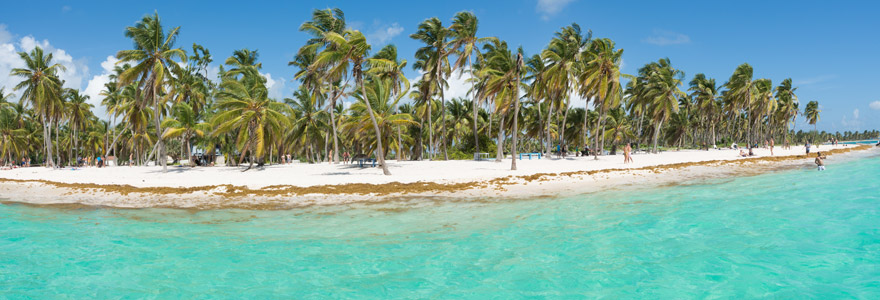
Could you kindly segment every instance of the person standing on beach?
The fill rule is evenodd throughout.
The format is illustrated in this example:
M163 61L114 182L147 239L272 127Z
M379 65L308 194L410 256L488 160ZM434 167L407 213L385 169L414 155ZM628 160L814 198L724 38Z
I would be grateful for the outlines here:
M817 156L814 162L818 167L818 171L824 171L825 169L824 159L828 158L827 157L822 155L822 153L821 152L817 152Z
M627 143L624 147L624 159L625 157L624 163L631 163L632 161L631 154L632 148L630 143Z
M771 138L769 142L769 146L771 154L772 157L774 154L773 149L774 151L774 148L775 142L773 138Z
M806 145L805 143L806 154L809 154L810 152L810 148L811 146L809 141L807 141Z

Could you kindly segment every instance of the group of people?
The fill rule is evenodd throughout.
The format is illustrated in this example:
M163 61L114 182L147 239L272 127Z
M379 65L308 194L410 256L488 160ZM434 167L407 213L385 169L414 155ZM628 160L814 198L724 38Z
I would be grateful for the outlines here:
M100 168L105 166L106 159L102 156L98 156L94 158L90 157L78 157L76 161L76 167L90 166L94 166Z
M26 158L22 158L20 161L14 160L10 163L12 164L5 165L1 168L0 169L7 170L13 169L17 168L30 167L31 161L32 160L28 157L24 157Z

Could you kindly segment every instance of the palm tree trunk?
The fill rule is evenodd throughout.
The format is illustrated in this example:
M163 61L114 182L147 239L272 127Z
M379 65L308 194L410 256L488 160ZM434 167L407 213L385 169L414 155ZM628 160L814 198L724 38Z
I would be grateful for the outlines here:
M167 164L165 148L164 141L161 136L161 119L159 105L159 100L156 94L157 92L157 85L153 82L153 89L152 96L153 100L154 116L154 124L158 141L158 153L156 159L157 163L161 164L163 168L163 172L167 172Z
M401 132L400 125L398 125L397 128L397 146L396 157L398 162L402 160L401 145Z
M432 161L434 157L433 129L432 116L432 101L429 97L426 100L427 109L428 123L428 131L429 141L427 149L429 158Z
M517 170L516 161L517 150L518 138L518 123L519 101L519 93L517 89L517 92L514 92L514 106L513 123L512 142L511 153L512 157L511 164L511 170L513 171ZM517 82L516 87L520 87L520 79L517 75ZM522 55L518 53L518 64L522 59ZM519 70L519 66L517 69Z
M600 142L599 145L599 149L602 150L599 154L604 156L604 149L605 133L606 129L605 127L606 113L604 107L602 108L601 119L600 117L601 122L600 126L601 132L598 137Z
M331 98L331 102L330 111L332 129L333 141L333 156L332 161L335 165L339 160L339 152L337 132L335 117L335 103L337 99L338 94L334 88L333 95Z
M383 156L384 152L382 146L382 141L383 141L380 129L377 122L371 105L369 101L366 96L367 95L365 87L362 80L359 75L358 82L362 83L361 84L362 95L366 95L363 98L368 110L369 115L374 128L377 141L377 159L382 168L384 175L391 175Z
M478 126L478 111L477 100L475 96L472 102L473 117L472 121L473 125L473 131L475 146L475 153L480 153L479 137ZM473 88L473 84L472 82L472 86Z
M563 115L562 126L560 129L560 139L559 137L561 147L565 147L566 143L565 138L565 130L567 122L567 117L570 110L566 105L565 109L565 113Z
M194 167L195 165L195 163L192 158L192 151L191 141L189 136L186 137L187 155L187 160L189 161L190 167Z
M43 117L43 138L45 149L45 159L46 167L54 167L54 162L52 157L51 140L51 133L47 118L44 112Z
M598 160L598 155L603 149L601 148L599 143L600 133L601 120L604 118L602 98L599 98L598 106L597 109L599 109L599 116L596 121L596 127L594 130L596 134L594 138L594 160Z
M501 162L504 155L503 152L503 148L504 138L503 134L504 122L504 117L502 114L498 114L499 116L499 125L497 137L496 162Z
M551 101L549 107L549 108L545 122L545 131L543 139L544 149L544 153L549 155L550 151L552 141L550 137L550 128L551 120L555 106L554 108L555 101Z
M60 141L59 134L60 130L60 126L57 121L55 123L56 128L55 133L55 143L59 148L55 153L57 159L56 161L59 165L60 166L64 166L61 164L61 160L60 156L61 152L60 147L61 146Z
M419 124L419 134L417 138L416 151L414 159L417 160L422 160L424 151L423 147L424 125L424 120L420 119Z
M109 155L110 149L116 148L115 147L119 138L130 126L130 124L127 124L124 128L124 129L119 132L114 139L110 147L105 148L105 152L104 156L105 156ZM114 154L116 155L116 153L114 150Z
M662 120L655 125L653 143L653 151L655 154L658 153L658 140L661 126L662 128Z

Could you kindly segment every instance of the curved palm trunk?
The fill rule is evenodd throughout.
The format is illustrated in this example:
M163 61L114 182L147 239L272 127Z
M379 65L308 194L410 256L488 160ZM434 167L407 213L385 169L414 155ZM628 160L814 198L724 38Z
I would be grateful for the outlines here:
M433 160L434 156L433 130L432 115L432 102L430 99L426 99L428 122L428 131L429 141L427 149L429 159Z
M361 82L362 95L364 95L364 101L366 104L371 121L373 125L377 141L377 159L382 168L384 175L391 175L384 158L384 153L382 145L382 141L383 141L380 129L377 122L371 105L368 99L366 99L366 90L362 80L359 75L358 82Z
M544 151L545 155L550 153L551 144L552 142L550 136L550 128L551 120L555 106L554 108L555 101L551 101L549 107L547 116L545 119L545 132L543 137Z
M480 153L479 133L478 130L478 111L477 100L475 96L472 102L473 117L472 121L473 125L473 131L475 146L475 153Z
M514 104L513 127L512 138L512 143L511 152L512 156L511 165L511 170L517 170L516 161L517 151L517 147L518 137L517 139L518 131L518 123L519 101L519 96L517 91L514 95L515 95ZM520 80L518 76L516 88L520 86ZM519 56L519 60L521 60L521 56Z
M662 126L663 121L660 121L655 125L653 141L653 151L654 153L658 153L658 141L660 130L660 129Z
M127 124L124 128L124 129L119 132L114 139L110 147L105 148L105 152L104 156L110 155L109 154L110 150L115 148L119 138L130 126L130 124ZM115 155L116 155L115 151L114 154Z
M442 92L441 95L441 114L442 136L441 140L444 160L449 160L447 149L447 131L446 112L447 110L445 106L445 98Z
M46 167L50 167L54 168L55 165L52 152L51 135L51 127L48 121L48 118L44 113L43 118L43 139L46 151L45 150Z
M601 122L604 117L604 111L602 101L600 97L598 106L599 112L599 116L596 121L596 126L594 129L595 133L594 140L594 160L598 160L598 154L604 150L600 146L599 140L600 138L600 130Z
M398 125L397 128L397 144L396 159L397 161L401 161L402 160L401 145L401 132L400 125Z
M559 137L561 147L565 147L566 144L565 139L565 130L567 122L567 117L570 110L566 105L565 109L565 113L563 115L562 126L560 130L560 139ZM562 153L559 154L562 155Z
M334 94L331 98L331 103L330 112L333 141L333 154L332 161L335 165L339 160L339 150L337 132L337 128L335 118L335 105L337 94L334 89L333 95Z
M59 134L60 132L60 126L58 121L56 121L55 124L56 128L55 133L55 144L58 149L55 152L56 157L57 159L56 161L58 165L63 167L63 165L61 162L60 153L61 155L61 147Z
M497 137L496 162L501 162L504 155L503 154L503 149L504 137L503 133L504 121L504 117L502 114L498 114L499 116L499 125Z

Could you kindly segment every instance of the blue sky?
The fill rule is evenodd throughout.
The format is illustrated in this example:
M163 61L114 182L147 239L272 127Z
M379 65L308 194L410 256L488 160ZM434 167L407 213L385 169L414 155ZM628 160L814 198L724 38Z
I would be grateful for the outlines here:
M206 4L184 1L127 1L123 6L117 1L41 1L38 5L25 1L5 3L0 15L0 85L10 86L17 79L7 78L8 70L20 63L15 52L39 45L55 52L56 59L69 67L63 76L70 86L96 96L115 60L111 58L118 50L131 48L131 42L123 36L123 30L147 14L158 11L165 26L182 26L178 46L190 49L193 42L207 46L215 59L214 68L237 48L258 49L274 97L289 97L297 83L290 81L295 70L286 64L308 37L296 29L309 18L312 10L333 7L343 8L350 26L365 33L376 50L389 43L397 44L401 57L410 61L418 43L408 37L422 20L437 16L447 24L457 11L473 11L480 19L479 36L497 36L513 46L522 45L529 54L540 51L559 28L573 22L593 31L595 37L610 37L624 50L624 72L632 74L645 63L667 57L690 78L697 73L704 73L723 84L737 65L747 61L754 67L756 78L769 78L776 84L789 77L793 78L802 106L809 100L818 100L823 110L819 128L832 131L880 129L880 96L873 88L878 80L880 44L876 31L880 26L880 3L865 1L630 1L544 0L472 1L332 1L246 2L216 1ZM467 86L453 79L450 95L463 95ZM418 73L408 69L408 77L416 78ZM807 126L799 120L798 129Z

